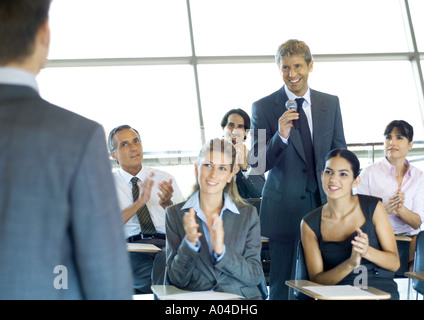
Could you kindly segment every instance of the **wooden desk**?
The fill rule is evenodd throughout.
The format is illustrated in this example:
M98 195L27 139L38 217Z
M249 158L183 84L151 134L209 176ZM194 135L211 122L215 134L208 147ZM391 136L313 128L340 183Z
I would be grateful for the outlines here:
M290 280L286 282L286 286L287 285L314 299L319 300L377 300L390 299L391 295L388 293L372 287L368 287L368 289L362 289L351 286L326 286L315 283L310 281L304 280ZM313 291L312 287L316 287L317 292ZM322 293L325 291L327 293Z
M140 243L127 243L127 250L131 252L158 252L162 250L158 247L152 244Z
M152 285L151 288L153 292L158 298L160 300L240 300L242 297L234 294L228 293L209 291L190 291L182 290L172 285Z
M405 272L405 276L422 281L424 281L424 271L419 271L415 272Z
M395 239L398 241L402 241L411 242L412 240L412 238L408 236L400 235L395 235Z

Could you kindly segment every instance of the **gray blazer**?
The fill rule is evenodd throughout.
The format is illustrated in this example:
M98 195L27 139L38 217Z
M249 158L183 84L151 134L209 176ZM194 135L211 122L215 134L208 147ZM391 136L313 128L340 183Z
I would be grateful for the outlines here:
M167 243L166 247L167 263L167 274L171 283L182 289L197 291L212 290L237 294L248 299L261 299L261 293L258 287L263 273L260 256L261 248L260 228L258 215L255 207L248 205L238 207L240 214L235 214L228 210L223 213L223 220L225 235L224 241L226 248L226 252L222 260L217 263L212 260L207 242L203 235L200 239L201 245L199 252L195 252L186 244L183 223L184 213L188 210L182 211L183 202L166 208L166 227ZM196 215L196 220L199 225L199 232L204 234L201 220Z
M122 219L117 201L115 188L107 153L103 128L96 123L44 101L35 90L24 86L0 85L0 189L0 299L132 299L132 283L130 266L123 233Z
M288 144L283 143L278 133L278 120L286 110L284 106L288 98L283 87L276 92L253 103L252 108L252 127L254 134L254 145L252 149L259 150L262 161L266 161L266 169L269 173L264 186L260 214L262 235L278 240L292 241L300 234L300 222L303 216L309 212L303 209L307 179L305 155L299 131L295 129L291 130ZM320 176L324 166L324 160L327 153L334 148L346 148L340 107L338 97L320 92L311 89L311 95L313 131L313 142L316 164L315 170L322 203L326 203L326 196L322 189ZM266 145L260 146L258 140L258 129L266 129Z

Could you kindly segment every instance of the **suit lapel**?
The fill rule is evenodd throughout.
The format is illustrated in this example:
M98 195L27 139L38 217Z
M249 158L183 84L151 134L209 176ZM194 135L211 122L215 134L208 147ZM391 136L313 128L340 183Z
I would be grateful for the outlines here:
M315 159L317 159L321 156L320 152L321 146L321 135L324 130L323 126L325 122L323 120L325 117L326 111L320 95L315 91L311 89L311 103L312 107L311 108L313 128L313 143L314 149Z
M227 209L224 213L223 216L224 230L225 230L224 241L224 242L228 248L229 247L235 248L239 239L238 227L235 224L240 223L238 219L238 214L234 213ZM238 209L241 215L241 209L237 206Z
M282 87L276 97L274 101L275 103L273 111L278 123L278 121L278 120L286 110L285 105L285 104L288 99L288 98L285 92L284 87ZM300 133L298 129L292 129L290 132L289 143L293 144L293 146L300 156L305 162L306 164L306 158L305 154L301 140ZM277 125L277 131L278 129L278 124Z
M277 93L275 97L274 102L273 112L276 119L278 120L286 110L285 107L285 103L288 99L288 98L285 92L284 87L282 87ZM278 131L278 126L277 129Z

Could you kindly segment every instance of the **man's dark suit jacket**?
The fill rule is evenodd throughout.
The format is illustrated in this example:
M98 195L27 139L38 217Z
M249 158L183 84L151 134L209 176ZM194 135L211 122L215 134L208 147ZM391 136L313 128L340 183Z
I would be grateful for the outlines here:
M300 232L300 224L301 220L308 210L304 208L307 177L305 154L298 129L291 129L287 145L283 142L278 132L278 120L286 110L285 104L288 99L283 86L276 92L253 103L252 108L252 127L254 134L254 150L259 150L260 156L260 161L265 161L264 157L266 154L266 169L269 173L263 189L261 208L260 212L261 228L262 235L280 241L294 241ZM324 166L324 158L329 151L335 148L346 148L340 107L338 97L312 90L310 96L313 127L313 142L316 165L315 169L322 204L326 201L326 197L322 189L320 176ZM260 145L258 141L258 129L266 129L266 145Z
M123 231L122 220L107 152L103 128L96 123L46 102L31 87L0 84L0 260L0 299L132 299L132 279Z

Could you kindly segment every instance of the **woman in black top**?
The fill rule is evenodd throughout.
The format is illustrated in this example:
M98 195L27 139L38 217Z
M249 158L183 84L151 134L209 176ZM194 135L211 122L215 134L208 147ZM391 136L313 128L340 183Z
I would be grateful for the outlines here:
M362 195L353 195L351 190L359 184L359 161L353 153L344 149L331 150L326 158L325 167L321 179L322 186L327 196L327 203L305 216L301 224L301 234L307 268L310 280L314 282L327 285L344 284L364 284L355 282L355 278L360 277L364 279L363 270L367 270L366 279L368 285L390 293L393 299L400 299L396 284L393 279L395 272L400 266L396 242L392 228L383 205L378 198ZM361 265L356 274L353 270Z

